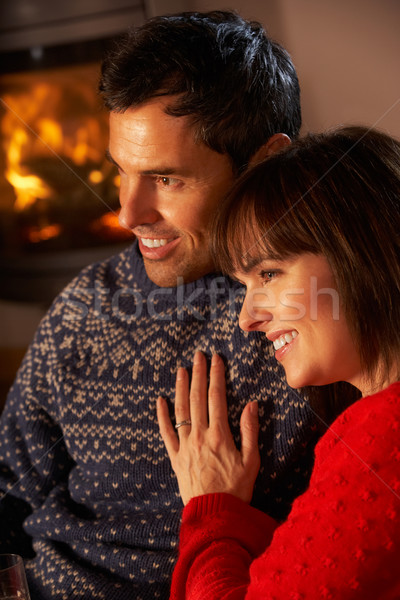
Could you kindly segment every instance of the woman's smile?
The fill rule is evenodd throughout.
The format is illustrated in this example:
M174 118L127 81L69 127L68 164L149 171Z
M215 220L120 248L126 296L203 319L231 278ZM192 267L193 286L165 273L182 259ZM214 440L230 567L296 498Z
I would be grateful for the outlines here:
M267 259L252 268L249 273L238 273L237 277L246 285L247 291L239 321L241 328L248 331L261 330L273 344L275 351L275 358L283 364L289 385L296 388L311 385L324 385L338 380L353 381L360 375L359 356L349 332L344 312L341 307L337 287L329 263L322 255L304 253L293 257L280 261Z

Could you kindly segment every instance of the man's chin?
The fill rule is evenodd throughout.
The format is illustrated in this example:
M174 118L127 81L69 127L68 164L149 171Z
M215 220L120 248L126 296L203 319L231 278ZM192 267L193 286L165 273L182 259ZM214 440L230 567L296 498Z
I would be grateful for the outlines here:
M182 278L179 279L179 275L177 274L176 270L163 266L160 262L151 261L144 259L143 261L148 278L159 287L175 287L181 283L182 283Z
M144 259L144 264L147 275L151 281L160 287L170 288L179 286L185 283L190 283L199 279L213 270L211 265L193 266L189 269L187 265L179 265L169 267L166 265L162 265L161 262L155 262Z

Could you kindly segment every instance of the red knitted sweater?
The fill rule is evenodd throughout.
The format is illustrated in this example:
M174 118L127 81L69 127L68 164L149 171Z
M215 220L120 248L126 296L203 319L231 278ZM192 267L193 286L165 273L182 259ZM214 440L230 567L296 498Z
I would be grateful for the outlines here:
M400 383L395 383L382 392L359 400L341 415L317 444L314 467L308 490L295 501L287 520L280 525L264 514L229 494L209 494L192 499L184 509L180 543L180 554L173 578L171 596L174 600L243 600L400 600Z

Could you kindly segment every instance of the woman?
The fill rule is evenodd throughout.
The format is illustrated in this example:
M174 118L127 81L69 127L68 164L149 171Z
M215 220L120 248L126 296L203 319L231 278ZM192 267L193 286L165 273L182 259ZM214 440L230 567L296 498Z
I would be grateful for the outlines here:
M249 505L259 463L257 444L258 419L256 403L248 403L241 417L241 451L237 450L229 430L224 390L224 366L221 358L213 356L207 394L206 357L196 352L190 394L187 371L178 369L175 405L176 429L171 425L165 400L158 399L159 428L179 482L184 508L178 562L174 573L171 595L173 599L341 599L400 599L400 351L400 143L379 132L355 127L304 138L243 175L219 213L213 232L213 249L222 269L246 284L247 291L239 322L244 331L262 331L274 344L276 358L284 367L289 386L320 386L344 380L359 390L362 396L337 417L316 446L314 468L307 491L295 501L286 522L278 523Z

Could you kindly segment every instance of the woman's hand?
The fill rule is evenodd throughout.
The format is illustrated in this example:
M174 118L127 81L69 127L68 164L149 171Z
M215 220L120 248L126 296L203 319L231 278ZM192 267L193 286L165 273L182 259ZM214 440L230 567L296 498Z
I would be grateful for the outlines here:
M191 388L189 394L189 379L187 371L183 368L178 369L176 384L175 415L177 424L187 421L192 424L184 424L175 429L170 420L166 401L159 397L157 403L157 412L160 431L177 478L182 499L185 505L193 497L209 493L225 492L233 495L247 502L251 500L254 484L260 465L258 446L258 408L256 402L249 403L244 409L240 420L241 448L240 453L235 446L228 422L225 385L224 363L218 355L213 355L210 374L210 382L207 402L207 368L205 356L200 352L196 352L193 367Z

